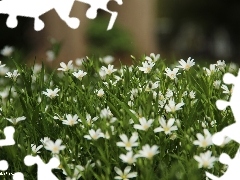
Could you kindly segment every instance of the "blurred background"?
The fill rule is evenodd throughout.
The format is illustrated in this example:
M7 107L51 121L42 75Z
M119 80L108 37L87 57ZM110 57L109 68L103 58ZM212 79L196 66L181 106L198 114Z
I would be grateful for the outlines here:
M213 0L209 1L199 0L192 1L188 0L181 1L177 0L153 0L149 1L129 0L123 0L123 5L120 6L114 1L109 2L108 6L110 10L118 12L118 16L112 30L107 31L107 27L110 19L110 14L99 9L97 18L93 20L88 19L85 14L90 6L77 1L76 0L70 14L71 17L78 17L81 21L79 28L75 30L68 27L64 21L62 21L54 10L50 11L39 17L44 21L45 25L44 29L38 32L33 29L33 18L18 17L18 24L17 28L11 29L6 26L7 15L0 14L0 49L7 45L15 47L23 54L24 60L31 61L35 59L40 62L47 59L51 60L49 52L53 51L56 57L52 59L57 66L63 61L66 62L87 56L101 56L112 55L116 60L120 59L123 63L128 64L130 61L130 54L139 57L144 54L149 55L150 53L161 54L161 58L174 60L185 59L191 57L198 61L200 60L211 61L221 60L237 62L240 57L240 1Z

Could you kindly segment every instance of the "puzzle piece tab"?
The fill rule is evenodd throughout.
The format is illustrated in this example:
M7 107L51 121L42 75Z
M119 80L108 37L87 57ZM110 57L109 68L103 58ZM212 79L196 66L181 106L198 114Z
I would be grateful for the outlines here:
M97 10L100 9L105 11L111 14L111 16L109 24L107 30L113 29L112 28L113 26L117 17L118 13L116 12L110 11L107 7L107 5L110 0L77 0L77 1L85 3L90 5L91 7L87 10L86 15L89 19L95 19L97 16ZM123 4L122 0L113 0L115 1L120 5L122 5Z
M38 170L37 175L38 180L47 180L45 179L54 180L58 180L58 178L53 174L51 170L58 167L60 164L60 163L59 159L55 157L51 158L47 164L45 164L39 156L33 156L29 155L24 158L24 162L27 166L31 166L35 164L39 165L38 166Z
M55 9L61 19L66 22L68 26L74 29L78 28L78 27L80 23L79 19L71 17L69 17L70 12L72 8L73 4L75 0L3 0L1 1L0 2L0 14L8 14L9 16L6 23L9 28L15 28L18 24L17 16L20 16L34 18L34 29L37 31L42 30L44 27L44 22L38 18L40 16L53 9Z

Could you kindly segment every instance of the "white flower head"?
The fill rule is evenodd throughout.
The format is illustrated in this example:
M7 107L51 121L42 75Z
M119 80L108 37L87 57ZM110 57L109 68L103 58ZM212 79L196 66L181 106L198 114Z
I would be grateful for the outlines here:
M178 74L182 74L180 73L178 73L179 68L175 68L172 70L169 68L165 68L165 72L167 73L164 73L165 75L169 77L169 78L173 80L176 79Z
M178 129L177 126L173 126L173 125L175 121L175 120L174 118L170 118L167 123L166 120L162 117L160 117L159 120L159 122L161 126L157 128L154 129L155 134L156 133L159 132L164 131L165 134L168 135L166 134L171 134L172 131L176 131Z
M102 62L108 65L114 62L114 60L115 60L113 56L108 55L102 58L99 58L100 62Z
M200 153L200 156L195 155L194 158L197 162L198 161L199 164L198 165L199 168L203 168L201 167L211 169L213 167L213 163L218 160L216 157L210 155L213 153L209 150L208 151L204 153Z
M75 76L77 79L81 80L82 80L82 79L87 73L81 70L77 71L79 72L74 72L72 73L74 77Z
M116 69L114 69L114 65L110 65L109 63L108 68L107 68L104 66L100 67L102 68L100 69L104 71L106 75L110 75L114 72L118 70Z
M47 150L51 151L53 154L59 154L60 151L65 149L66 147L65 145L61 145L62 141L61 139L58 139L54 142L51 140L46 141L46 144L44 148Z
M76 113L73 117L71 114L67 114L66 117L68 119L64 120L66 119L62 120L62 124L63 124L67 125L72 126L78 123L79 119L78 121L78 116Z
M149 119L148 122L145 117L143 117L139 118L139 120L140 124L134 124L134 128L137 129L145 131L147 131L152 124L154 120L153 119Z
M6 118L7 120L15 125L19 122L24 120L27 118L24 116L16 118Z
M128 151L125 156L125 154L120 154L119 158L125 163L131 164L135 163L137 158L138 158L138 155L135 154L134 156L133 151Z
M212 141L212 136L208 130L206 129L204 129L204 135L203 135L199 133L197 133L197 136L196 134L198 140L195 140L193 143L194 145L198 145L200 147L207 148L205 147L209 146L213 144Z
M40 152L39 150L44 146L42 145L36 146L35 144L31 144L32 153L35 154L41 153Z
M139 67L139 70L144 72L145 73L150 73L152 69L155 64L156 63L146 61L144 62L142 62L143 67Z
M47 61L51 61L50 62L54 60L55 60L56 57L54 52L52 50L48 50L46 53L47 59Z
M13 80L14 81L16 81L17 77L21 74L18 73L18 70L14 70L13 73L9 72L7 72L5 77L7 77Z
M90 129L92 130L89 130L89 135L84 135L84 139L85 138L89 140L96 140L102 137L104 137L104 135L101 130L102 129L98 129L95 131L94 129Z
M137 143L138 138L138 134L137 133L133 133L131 137L130 138L129 140L128 137L124 134L122 134L118 137L120 137L122 141L121 142L117 142L117 146L120 147L125 147L126 150L131 151L132 149L132 147L134 147L138 146L138 141Z
M148 56L145 57L145 61L146 60L149 62L154 62L154 63L158 61L160 58L160 54L154 55L156 54L152 53L151 52L150 57Z
M59 96L57 93L61 90L57 88L53 89L55 90L47 89L47 92L42 91L44 92L42 93L52 99L56 97L57 96Z
M176 104L173 98L169 99L168 105L167 103L165 107L166 112L173 112L173 113L177 111L177 110L181 110L182 108L181 107L185 104L183 102Z
M115 176L114 179L116 179L129 180L129 178L133 178L137 177L137 172L133 172L129 173L131 169L131 166L127 166L124 170L123 173L119 168L115 167L114 168L115 172L119 175L117 176Z
M97 91L97 95L98 97L102 97L104 94L104 90L102 88Z
M191 67L195 65L194 59L192 59L192 61L190 56L187 61L186 63L182 58L179 62L180 66L176 66L179 68L182 68L183 70L188 71Z

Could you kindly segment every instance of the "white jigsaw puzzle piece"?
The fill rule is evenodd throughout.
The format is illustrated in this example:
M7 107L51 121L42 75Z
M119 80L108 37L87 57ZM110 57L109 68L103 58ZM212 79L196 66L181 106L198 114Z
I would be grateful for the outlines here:
M118 13L116 12L110 11L107 7L107 5L110 0L76 0L83 3L89 4L91 7L87 10L86 15L89 19L95 19L97 16L97 10L100 9L105 11L111 14L111 16L110 21L108 25L107 30L111 30L115 22L118 15ZM113 0L115 1L120 5L124 4L123 3L122 0Z
M33 156L29 155L24 158L24 162L27 166L31 166L35 164L39 165L38 166L38 170L37 175L38 180L47 180L45 179L54 180L58 180L58 178L52 173L52 169L57 168L60 164L60 162L58 158L54 157L51 158L47 164L45 164L39 156Z
M53 9L55 9L61 19L66 22L66 24L70 27L74 29L78 28L80 21L79 19L73 17L69 17L69 15L75 0L3 0L1 1L0 2L0 14L8 14L9 16L6 23L9 28L15 28L18 24L17 16L20 16L34 18L34 28L37 32L38 31L42 30L44 27L44 22L38 18L40 16Z

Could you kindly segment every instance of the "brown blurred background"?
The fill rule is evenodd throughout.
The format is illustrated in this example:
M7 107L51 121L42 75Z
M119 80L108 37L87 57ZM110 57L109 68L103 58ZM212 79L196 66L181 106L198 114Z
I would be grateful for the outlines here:
M81 22L79 28L75 30L68 27L65 22L60 19L54 9L39 17L45 22L45 28L39 32L34 31L32 18L17 17L19 21L16 29L10 29L6 27L6 23L7 15L0 15L0 46L1 50L5 45L11 45L22 51L26 54L26 60L32 61L35 57L39 61L46 61L46 51L52 49L50 39L53 38L62 45L57 58L54 62L58 65L62 61L66 62L86 56L100 56L113 55L116 59L120 59L127 63L130 61L131 54L138 57L144 54L148 55L151 53L160 53L162 58L173 59L186 59L190 56L195 59L211 60L215 60L221 59L238 62L240 55L240 1L213 0L211 1L197 0L193 1L189 0L152 0L148 1L130 0L123 0L123 5L120 6L114 1L109 2L108 6L110 10L118 12L118 16L112 30L107 31L107 26L111 15L106 12L99 10L97 18L93 20L88 19L85 14L89 6L80 2L75 2L72 10L70 16L79 18Z

